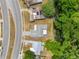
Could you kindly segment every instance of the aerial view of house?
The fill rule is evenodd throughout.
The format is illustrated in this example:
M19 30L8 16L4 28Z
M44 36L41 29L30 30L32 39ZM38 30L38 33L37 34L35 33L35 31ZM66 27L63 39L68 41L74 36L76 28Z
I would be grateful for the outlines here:
M0 59L79 59L79 0L0 0Z

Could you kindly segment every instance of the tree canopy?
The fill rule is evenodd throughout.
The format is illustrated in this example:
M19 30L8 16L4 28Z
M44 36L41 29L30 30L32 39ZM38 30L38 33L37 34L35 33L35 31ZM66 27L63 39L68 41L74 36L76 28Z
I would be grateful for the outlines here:
M56 36L54 41L47 41L45 47L46 47L54 54L53 59L79 59L79 0L55 0L55 6L56 10L58 13L56 14L56 18L54 22L55 27L54 25L56 32Z
M24 58L22 59L35 59L35 55L34 52L30 51L30 50L26 51L24 53Z

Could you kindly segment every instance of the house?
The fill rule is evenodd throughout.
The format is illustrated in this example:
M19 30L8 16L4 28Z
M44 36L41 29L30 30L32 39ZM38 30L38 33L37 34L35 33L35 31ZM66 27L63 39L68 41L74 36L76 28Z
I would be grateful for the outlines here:
M33 7L30 9L32 12L31 17L33 17L29 20L32 21L40 19L44 19L46 17L43 16L41 8L37 7Z
M42 5L43 0L25 0L26 4L28 8L32 13L30 13L30 21L32 21L41 19L45 18L42 13L41 6L42 8L41 4Z
M52 59L53 53L52 55L51 51L47 50L44 46L44 43L42 42L33 41L23 40L22 43L23 41L23 46L27 46L26 47L25 51L27 51L27 49L35 53L36 57L36 59Z
M35 38L38 37L38 38L41 37L47 37L47 25L43 25L39 24L41 25L34 25L34 28L29 31L23 33L23 35L25 35L30 36Z
M34 52L36 56L37 55L40 55L42 50L43 50L43 46L41 45L44 43L40 42L32 41L23 40L22 43L23 41L23 45L28 46L30 46L29 49L30 50ZM25 48L28 49L28 48L29 47Z

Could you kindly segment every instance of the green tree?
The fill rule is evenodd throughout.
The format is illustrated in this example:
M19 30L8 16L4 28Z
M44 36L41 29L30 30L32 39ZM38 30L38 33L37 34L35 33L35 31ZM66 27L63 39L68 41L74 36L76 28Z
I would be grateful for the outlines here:
M47 41L45 45L46 49L47 47L49 51L50 50L53 54L53 59L78 59L79 57L79 49L77 49L77 46L72 45L70 41L66 40L65 39L62 45L61 46L60 42L56 41Z
M64 44L61 45L60 42L56 41L50 41L52 40L48 41L47 41L45 45L46 48L52 52L54 56L52 57L55 59L61 59L62 56L65 57L64 53L66 48L70 46L70 42L68 41L64 41Z
M55 3L57 2L57 4L55 4L56 8L58 7L57 11L59 12L57 16L56 15L56 20L54 21L55 25L56 33L56 40L54 41L47 41L45 45L45 47L46 47L52 52L54 56L53 55L53 59L79 59L79 6L78 8L79 4L79 0L56 0Z
M59 13L66 13L64 14L72 12L77 11L79 10L79 0L55 0L56 3L55 4L57 9Z
M33 52L29 50L25 52L24 53L24 58L22 59L35 59L35 56L34 52Z
M48 2L42 5L43 16L44 15L46 17L53 17L55 13L54 2L53 0L49 0Z

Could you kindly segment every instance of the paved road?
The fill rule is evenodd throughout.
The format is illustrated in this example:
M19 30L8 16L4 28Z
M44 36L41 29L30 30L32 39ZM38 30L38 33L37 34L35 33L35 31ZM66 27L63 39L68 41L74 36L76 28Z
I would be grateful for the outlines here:
M21 19L20 8L17 0L9 0L11 5L11 8L14 19L16 29L16 33L15 44L13 50L12 59L18 59L19 52L21 47L21 42L22 30L22 24Z
M0 55L0 59L5 59L8 51L8 47L9 39L9 28L8 15L8 11L7 6L5 1L7 0L0 0L0 3L2 8L3 20L3 40L2 45L3 49L2 50L2 54Z

